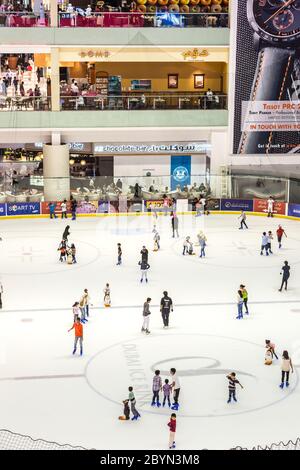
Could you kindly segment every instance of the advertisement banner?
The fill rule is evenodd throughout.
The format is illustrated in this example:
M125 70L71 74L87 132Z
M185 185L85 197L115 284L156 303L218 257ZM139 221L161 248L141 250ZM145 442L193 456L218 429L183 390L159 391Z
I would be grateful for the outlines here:
M41 205L41 213L44 214L48 214L50 213L49 208L49 203L51 202L42 202ZM60 214L61 212L61 207L62 201L61 201L56 202L55 200L56 205L55 212L56 214ZM71 214L71 208L70 201L68 201L67 204L67 213Z
M262 212L266 213L268 212L267 208L268 204L266 199L262 200L263 199L254 199L253 211L256 212ZM273 213L276 214L285 215L286 213L286 203L284 202L280 202L276 201L275 200Z
M222 199L221 202L221 210L224 211L240 211L242 210L252 212L253 210L253 200L235 199Z
M184 186L190 185L191 181L191 156L186 156L171 156L171 189L172 191L179 187L183 190Z
M290 216L300 218L300 204L289 204L288 207L288 216Z
M32 214L36 215L40 214L40 203L38 202L26 203L20 203L14 202L16 203L8 203L7 206L7 214L8 216L19 215L28 215Z
M151 212L149 211L153 210L163 209L164 204L164 200L160 199L162 200L145 200L144 202L146 210L146 211Z
M220 209L221 205L221 201L220 199L210 198L206 200L206 210L213 211L221 210Z
M6 216L6 205L5 203L1 203L0 206L0 217L2 216Z
M234 47L231 59L231 63L234 68L233 114L231 118L233 139L232 153L241 155L262 154L266 155L277 154L300 153L300 141L299 137L300 125L300 89L299 85L300 77L300 57L297 53L300 43L300 23L299 2L294 0L285 1L263 0L232 0L232 8L231 37Z
M98 208L98 201L79 201L77 202L77 206L76 213L79 214L89 214L96 213Z

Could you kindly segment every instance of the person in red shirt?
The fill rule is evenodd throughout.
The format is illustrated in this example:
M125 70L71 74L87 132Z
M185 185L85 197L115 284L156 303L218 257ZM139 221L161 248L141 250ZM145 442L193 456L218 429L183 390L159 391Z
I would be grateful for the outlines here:
M77 344L79 341L80 345L80 354L82 357L83 351L83 326L81 322L79 317L78 317L71 328L67 331L69 332L73 329L75 329L75 338L74 345L73 356L76 352L77 348Z
M282 244L282 242L281 244L283 234L287 237L285 230L283 229L281 225L280 224L276 232L277 233L277 237L279 245L279 248L281 248Z
M172 412L169 423L167 424L169 428L170 432L169 437L169 449L174 449L176 446L175 440L176 426L176 414Z

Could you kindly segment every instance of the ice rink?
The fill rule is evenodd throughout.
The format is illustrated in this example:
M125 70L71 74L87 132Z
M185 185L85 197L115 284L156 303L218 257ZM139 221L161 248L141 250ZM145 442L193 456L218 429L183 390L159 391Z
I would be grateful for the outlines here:
M151 216L83 218L68 222L71 228L70 241L76 244L78 265L60 264L57 248L67 221L42 219L32 220L2 220L0 227L1 280L4 288L0 333L0 428L56 442L100 449L166 449L168 445L168 428L169 408L152 409L150 405L153 371L159 367L163 378L169 377L169 368L176 367L181 381L180 407L177 416L177 449L226 449L237 446L250 447L300 437L299 377L300 359L300 225L295 221L263 217L248 216L249 230L238 230L237 215L212 215L204 217L179 216L179 238L172 238L170 216L160 216L157 221ZM84 356L72 356L74 331L67 333L73 322L72 305L82 295L84 287L89 289L93 305L89 322L84 327ZM290 352L295 368L288 389L280 390L280 359L269 366L264 365L264 339L274 340L279 356L285 348ZM277 241L273 241L273 256L259 256L262 231L276 230L280 222L289 236L283 239L283 248L279 251ZM183 238L189 234L194 241L200 228L208 238L205 259L198 259L199 247L195 246L196 256L182 256ZM117 417L123 413L122 400L127 397L129 384L134 386L141 420L122 422ZM236 292L242 282L248 288L250 316L237 321ZM169 329L164 329L158 306L164 289L173 298L174 306ZM225 375L234 370L245 389L237 389L238 403L227 405L228 382ZM139 260L141 247L145 244L149 250L149 284L140 284ZM150 327L151 334L147 336L141 333L143 303L149 295L152 299ZM280 271L285 259L291 264L291 276L288 291L280 293ZM103 289L107 281L111 287L112 309L103 309ZM152 228L155 222L161 236L161 250L154 253ZM118 241L123 245L123 266L116 266Z

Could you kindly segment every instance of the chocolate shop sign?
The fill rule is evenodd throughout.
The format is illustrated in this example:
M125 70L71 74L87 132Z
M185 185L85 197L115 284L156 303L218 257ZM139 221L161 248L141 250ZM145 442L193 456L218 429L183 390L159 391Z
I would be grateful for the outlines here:
M185 143L170 143L152 144L148 143L134 144L94 144L94 154L142 154L155 154L170 153L174 154L197 153L206 153L209 149L207 143L203 142L193 142L189 143L183 142Z

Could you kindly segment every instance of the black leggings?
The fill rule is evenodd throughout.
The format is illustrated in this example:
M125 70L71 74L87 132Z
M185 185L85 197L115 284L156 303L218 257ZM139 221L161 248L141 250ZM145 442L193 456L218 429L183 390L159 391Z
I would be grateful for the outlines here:
M284 379L286 374L286 382L290 381L289 380L289 376L290 372L289 371L285 372L287 371L282 371L282 377L281 382L284 383Z
M283 287L285 284L285 289L287 289L288 279L290 278L283 277L282 279L282 283L280 289L281 291Z

